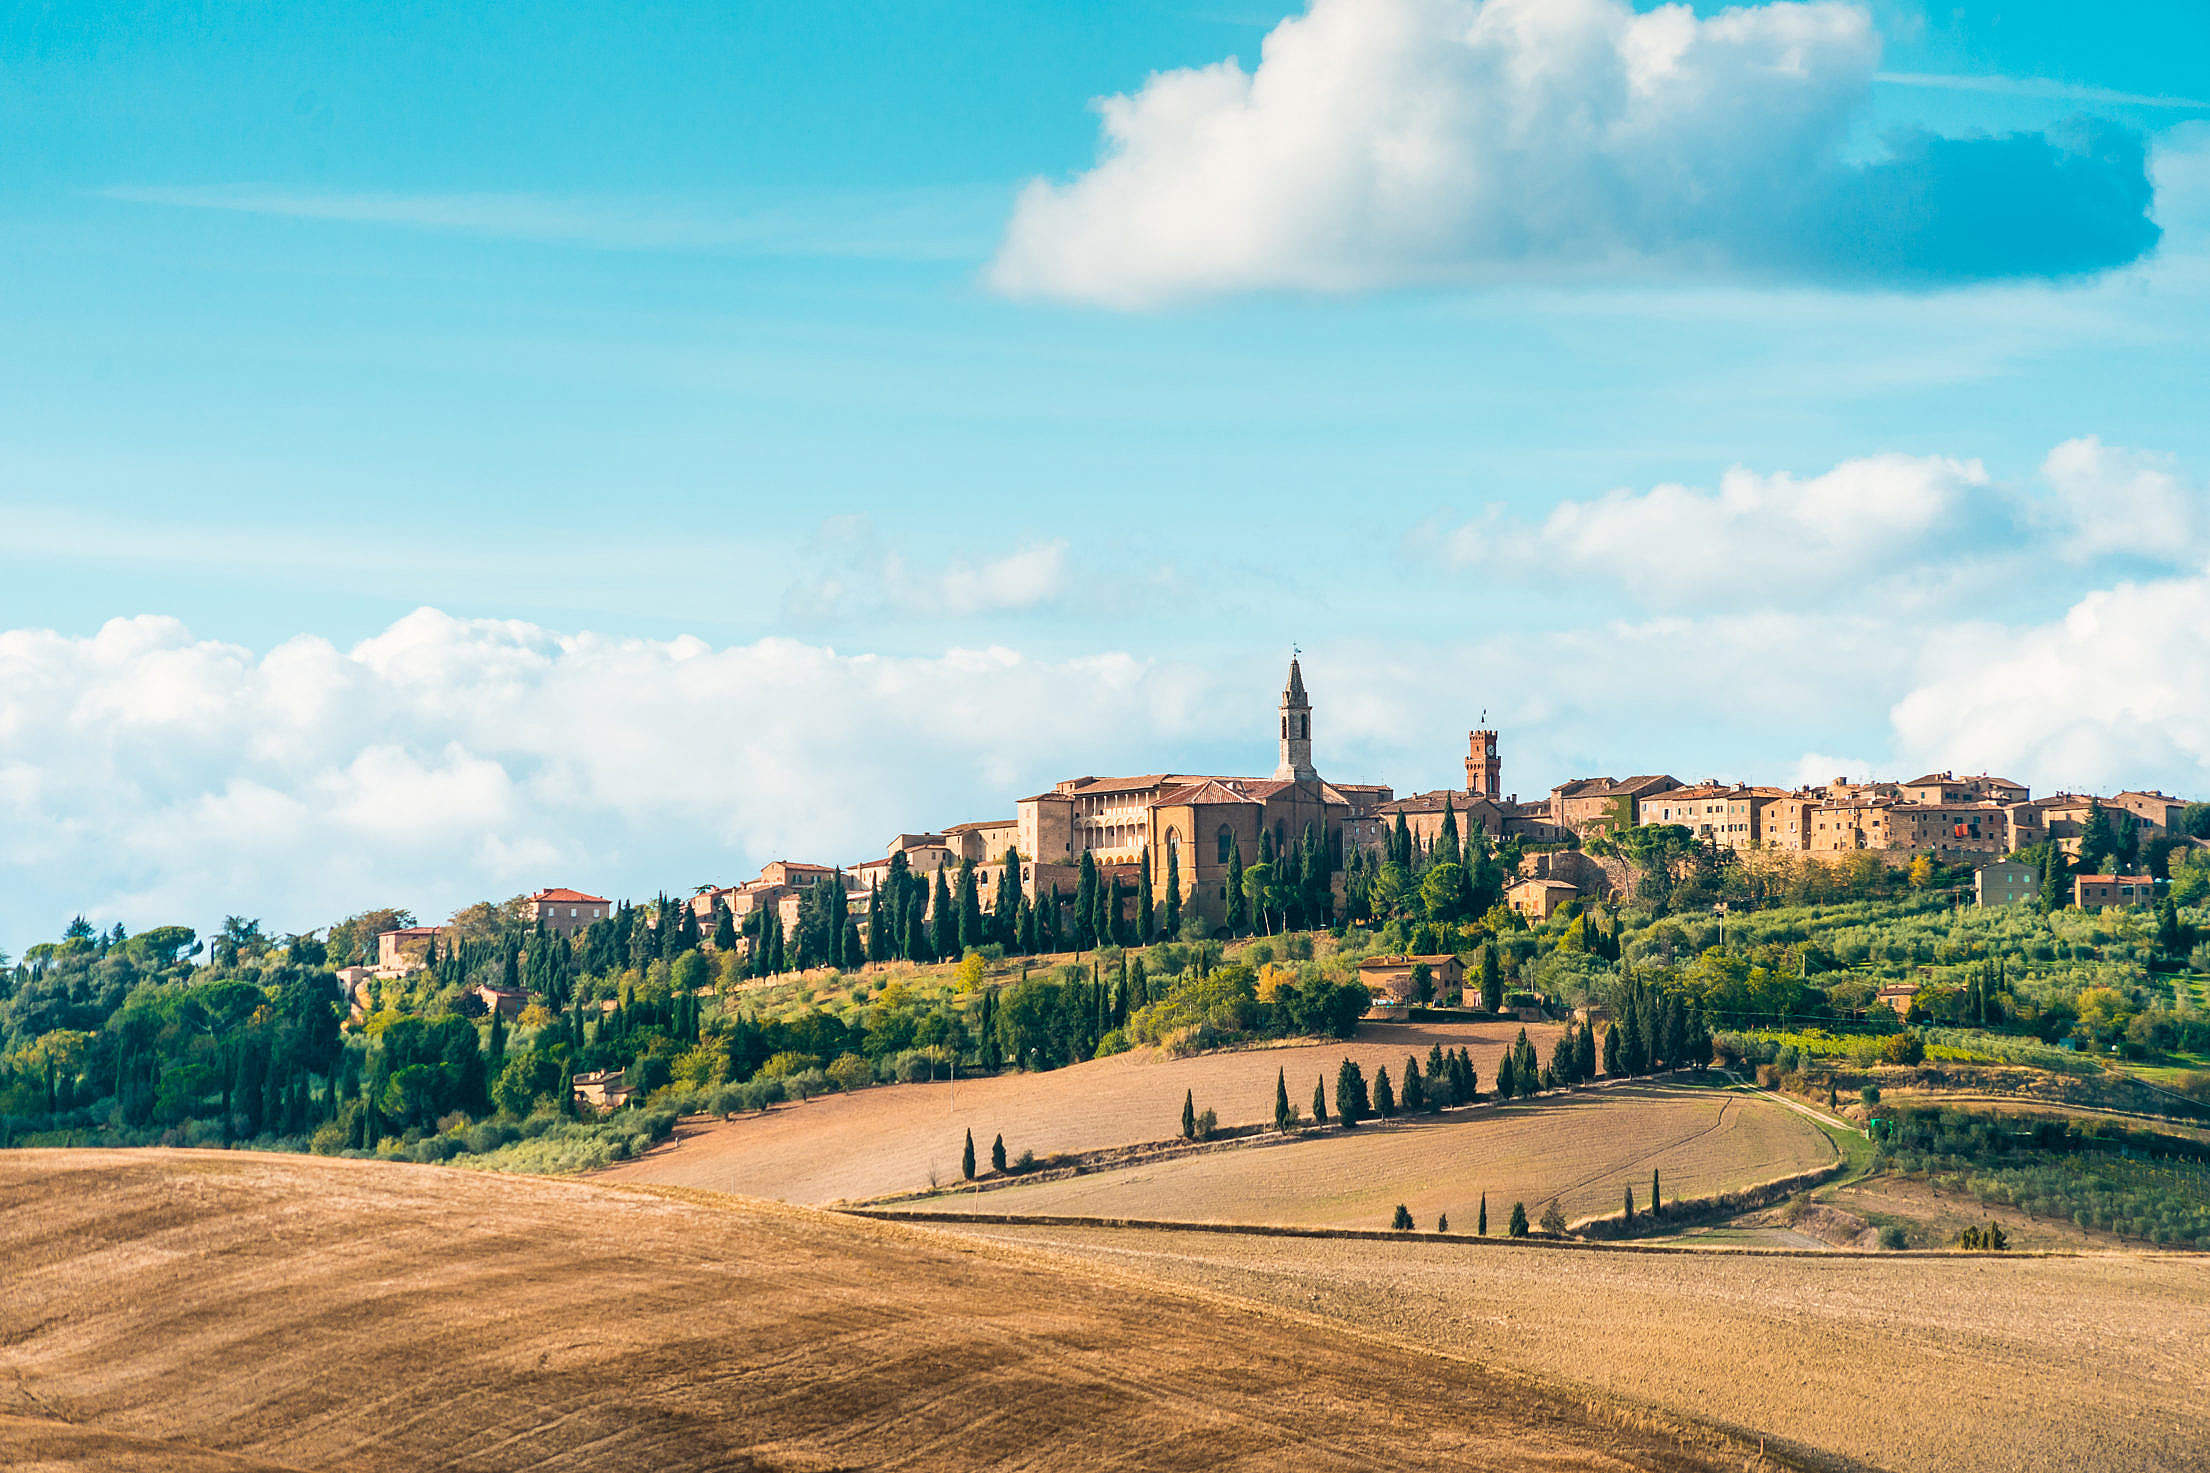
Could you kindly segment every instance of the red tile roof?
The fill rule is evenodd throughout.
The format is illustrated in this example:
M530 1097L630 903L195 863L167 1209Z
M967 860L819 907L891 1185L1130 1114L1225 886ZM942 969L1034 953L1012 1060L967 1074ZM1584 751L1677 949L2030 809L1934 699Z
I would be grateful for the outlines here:
M571 889L559 888L543 889L526 898L534 902L585 903L601 904L608 903L605 898L586 894Z

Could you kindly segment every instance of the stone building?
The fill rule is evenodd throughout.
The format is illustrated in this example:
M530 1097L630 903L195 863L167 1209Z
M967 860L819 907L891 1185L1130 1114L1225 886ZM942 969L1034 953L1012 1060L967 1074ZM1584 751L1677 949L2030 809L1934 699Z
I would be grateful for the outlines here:
M1683 786L1669 775L1649 774L1615 780L1607 777L1577 778L1552 789L1549 804L1551 822L1584 837L1601 832L1612 832L1655 820L1643 815L1647 804Z
M2152 876L2145 874L2099 874L2076 876L2073 882L2073 904L2082 909L2099 909L2114 906L2149 905L2156 899L2156 882Z
M547 888L525 897L522 903L525 918L555 933L571 937L586 929L596 921L611 917L611 903L606 899L570 889Z

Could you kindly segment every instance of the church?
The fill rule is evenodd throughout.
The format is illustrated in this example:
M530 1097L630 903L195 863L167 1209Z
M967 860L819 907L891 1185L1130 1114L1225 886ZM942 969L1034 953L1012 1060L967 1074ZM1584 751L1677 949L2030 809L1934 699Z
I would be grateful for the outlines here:
M1297 657L1293 656L1279 702L1278 764L1271 778L1165 773L1119 778L1083 777L1062 782L1049 792L1019 800L1016 822L1019 851L1039 869L1076 864L1086 851L1100 867L1126 866L1131 881L1145 852L1151 857L1152 905L1165 905L1170 864L1181 891L1180 909L1218 924L1225 920L1225 881L1231 856L1239 851L1246 867L1259 861L1263 835L1271 834L1277 847L1302 840L1307 825L1318 823L1325 838L1347 849L1370 841L1369 828L1378 833L1377 813L1393 796L1387 785L1331 783L1321 778L1313 762L1312 710Z

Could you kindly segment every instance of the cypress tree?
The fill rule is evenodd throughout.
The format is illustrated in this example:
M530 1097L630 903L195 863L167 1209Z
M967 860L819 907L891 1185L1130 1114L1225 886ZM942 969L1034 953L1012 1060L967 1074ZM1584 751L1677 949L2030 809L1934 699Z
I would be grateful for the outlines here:
M957 945L960 955L984 943L985 938L975 867L972 859L963 859L960 866L957 896Z
M1574 1071L1577 1079L1584 1082L1595 1079L1597 1072L1596 1055L1592 1026L1588 1019L1584 1018L1574 1038Z
M1483 947L1480 977L1481 1003L1483 1010L1493 1014L1499 1011L1502 1005L1502 981L1494 942Z
M1635 1213L1635 1205L1631 1185L1624 1187L1623 1221L1629 1228L1633 1224Z
M1403 1073L1402 1104L1404 1111L1408 1114L1425 1109L1427 1091L1415 1057L1408 1055Z
M1400 1202L1395 1208L1391 1225L1394 1230L1405 1231L1412 1230L1415 1224L1413 1219L1406 1206Z
M1508 1236L1512 1238L1526 1238L1529 1232L1529 1223L1523 1202L1514 1202L1508 1224Z
M1660 1178L1658 1169L1653 1167L1649 1201L1649 1212L1653 1217L1661 1213Z
M1355 1128L1366 1115L1368 1108L1365 1079L1362 1071L1356 1062L1346 1057L1339 1068L1336 1090L1336 1114L1345 1128Z
M962 1158L962 1167L963 1179L973 1180L976 1173L976 1154L971 1129L966 1132Z
M1439 1213L1436 1228L1437 1233L1447 1233L1449 1229L1449 1222L1447 1213Z
M492 1009L491 1023L486 1053L488 1072L495 1074L503 1063L506 1044L506 1033L502 1010L495 1004Z
M1007 1169L1007 1156L1001 1133L995 1137L991 1151L991 1158L993 1170L1002 1175Z
M1021 921L1024 896L1020 876L1020 860L1017 849L1009 847L1001 859L1001 869L993 903L992 918L999 941L1009 949L1019 948L1022 941Z
M940 961L952 959L958 944L958 918L943 868L935 871L931 895L930 928L929 942L933 960Z
M1178 845L1170 845L1168 850L1167 869L1167 891L1164 914L1164 928L1166 939L1171 940L1179 936L1181 898L1178 859Z
M1323 1125L1329 1120L1326 1105L1324 1076L1316 1079L1313 1097L1313 1117L1316 1123Z
M1605 1076L1615 1078L1621 1077L1622 1067L1619 1043L1619 1025L1615 1022L1606 1031L1603 1048L1603 1068Z
M1459 830L1451 797L1446 793L1443 814L1434 855L1434 862L1457 864L1460 858L1459 839Z
M1244 869L1240 852L1239 839L1231 837L1230 857L1225 884L1225 922L1230 936L1241 936L1247 931L1249 922L1247 897L1244 892Z
M1515 1087L1513 1053L1508 1048L1500 1058L1496 1073L1496 1096L1499 1101L1509 1101L1516 1093Z
M1076 896L1074 903L1073 938L1077 952L1091 949L1096 943L1096 923L1098 900L1098 878L1095 860L1091 851L1085 849L1080 856Z
M1185 1099L1181 1116L1181 1131L1183 1138L1194 1140L1196 1132L1196 1116L1192 1091L1185 1091Z
M1141 853L1140 860L1137 903L1136 938L1137 944L1148 945L1154 938L1154 891L1150 852L1148 845Z
M1385 1066L1377 1068L1373 1091L1373 1101L1376 1113L1381 1119L1393 1118L1396 1113L1396 1099Z
M1487 1235L1488 1227L1485 1192L1481 1195L1477 1223L1477 1234L1484 1237Z
M1277 1090L1275 1104L1275 1123L1277 1130L1287 1131L1294 1122L1294 1117L1286 1089L1285 1069L1277 1068Z

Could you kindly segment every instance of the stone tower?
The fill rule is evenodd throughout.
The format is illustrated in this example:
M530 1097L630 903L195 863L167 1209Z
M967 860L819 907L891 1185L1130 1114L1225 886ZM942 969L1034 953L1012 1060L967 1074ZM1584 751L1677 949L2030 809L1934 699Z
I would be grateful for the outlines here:
M1498 755L1497 732L1483 728L1469 733L1469 754L1465 762L1467 794L1495 801L1502 801L1500 760Z
M1317 781L1319 776L1312 763L1311 709L1302 680L1297 658L1293 655L1280 704L1281 721L1279 746L1280 758L1274 777L1278 780Z

